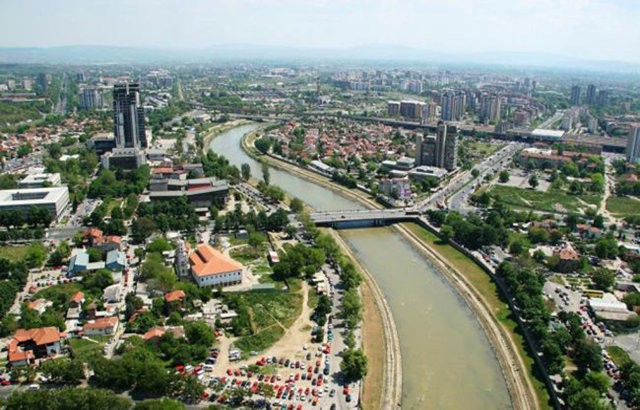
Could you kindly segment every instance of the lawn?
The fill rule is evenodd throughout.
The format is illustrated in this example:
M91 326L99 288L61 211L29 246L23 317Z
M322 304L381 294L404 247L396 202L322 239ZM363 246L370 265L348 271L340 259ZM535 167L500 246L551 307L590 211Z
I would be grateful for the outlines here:
M107 206L107 210L106 214L109 215L111 215L112 210L117 207L120 207L122 200L120 199L112 199L108 202Z
M249 246L244 246L244 247L231 250L229 254L233 259L245 265L256 261L257 259L264 258L265 251L262 249ZM264 260L259 262L265 262Z
M473 286L483 297L492 313L508 332L514 342L515 346L529 373L529 378L534 386L540 403L545 408L549 408L549 397L544 383L538 377L538 372L527 346L509 309L499 293L497 286L490 276L472 260L451 246L441 241L436 235L414 223L402 224L418 237L435 252L448 261L457 271L462 273Z
M469 155L479 158L484 159L490 156L496 152L505 145L503 144L499 144L489 143L477 141L473 141L468 144L469 148Z
M302 310L302 295L297 289L285 292L279 291L262 292L262 291L227 294L228 301L238 314L232 323L235 333L241 337L235 343L236 347L246 353L253 351L263 351L279 340L300 315Z
M98 356L102 356L102 351L104 344L111 338L107 337L93 336L89 338L98 342L98 343L82 338L73 338L69 340L70 349L74 357L79 358L84 361L88 361L92 358Z
M74 281L62 284L57 284L47 288L39 291L35 294L35 298L42 298L46 299L53 300L57 299L58 295L62 294L66 295L66 299L68 300L77 292L83 290L80 284Z
M30 246L27 245L11 246L0 246L0 258L4 258L9 260L12 262L17 262L23 260Z
M633 197L620 197L610 196L607 201L606 207L609 212L615 215L620 217L624 217L632 215L637 215L640 211L640 200Z
M631 361L631 359L626 351L621 348L617 346L607 346L606 349L610 356L612 361L619 367Z
M494 197L498 197L505 203L521 208L533 209L551 212L564 212L568 213L575 212L583 213L587 209L587 205L592 205L597 206L601 198L599 195L572 195L560 190L550 190L546 192L542 192L530 189L523 189L514 187L495 185L489 191Z

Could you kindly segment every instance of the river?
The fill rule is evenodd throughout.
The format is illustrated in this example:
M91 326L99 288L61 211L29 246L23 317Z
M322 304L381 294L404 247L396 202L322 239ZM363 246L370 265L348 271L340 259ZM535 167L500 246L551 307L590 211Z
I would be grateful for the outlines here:
M402 357L403 381L402 409L507 409L511 407L506 385L488 341L479 324L466 304L440 273L399 235L390 228L365 228L339 231L341 235L352 249L356 256L374 277L388 302L397 327ZM278 185L290 194L299 198L317 210L363 209L361 205L330 190L283 171L271 168L270 173L271 183ZM241 136L261 126L258 124L248 124L228 130L215 138L210 146L214 151L227 157L232 164L249 163L253 176L260 178L262 173L260 164L243 152L240 146Z

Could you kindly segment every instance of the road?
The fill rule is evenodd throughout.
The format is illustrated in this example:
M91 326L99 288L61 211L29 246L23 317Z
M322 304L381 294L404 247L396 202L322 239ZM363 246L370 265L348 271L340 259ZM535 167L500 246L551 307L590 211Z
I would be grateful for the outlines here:
M540 124L538 128L540 128L544 129L549 127L556 122L562 119L562 118L564 114L564 110L558 110L549 118L542 123Z
M470 171L466 171L454 177L454 178L442 189L433 194L422 202L416 205L422 214L427 210L445 202L449 202L451 208L464 213L468 211L463 204L465 204L469 196L476 187L471 182L475 179ZM523 146L518 143L509 143L509 144L473 168L479 171L478 178L482 178L491 172L496 172L500 170L505 160L510 160L514 153Z

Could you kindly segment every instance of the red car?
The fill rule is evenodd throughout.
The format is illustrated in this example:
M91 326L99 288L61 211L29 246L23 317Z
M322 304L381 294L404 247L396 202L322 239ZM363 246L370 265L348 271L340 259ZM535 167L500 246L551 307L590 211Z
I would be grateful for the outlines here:
M227 369L226 373L228 374L226 375L232 376L233 374L232 370L231 369Z
M343 393L344 395L348 395L349 393L349 389L348 385L345 385L343 389Z
M295 377L295 381L299 381L300 379L300 373L296 373Z

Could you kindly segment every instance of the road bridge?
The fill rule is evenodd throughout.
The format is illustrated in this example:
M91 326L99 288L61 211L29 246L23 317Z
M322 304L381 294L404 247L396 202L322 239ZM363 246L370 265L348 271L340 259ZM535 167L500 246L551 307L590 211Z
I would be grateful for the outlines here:
M415 221L420 217L419 213L411 210L399 209L378 209L374 210L351 210L337 211L315 212L310 214L311 220L318 226L325 226L335 228L349 228L373 226L382 226L394 223Z

